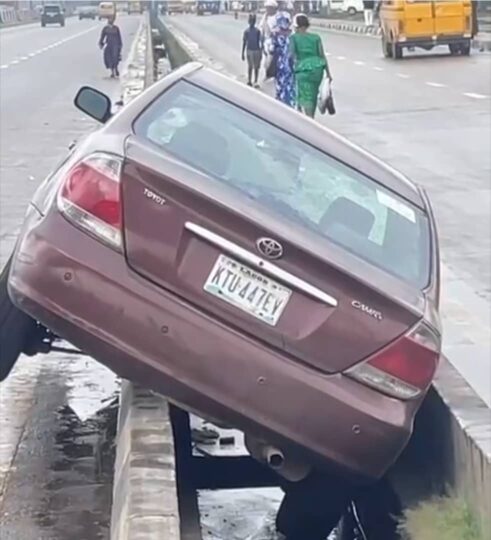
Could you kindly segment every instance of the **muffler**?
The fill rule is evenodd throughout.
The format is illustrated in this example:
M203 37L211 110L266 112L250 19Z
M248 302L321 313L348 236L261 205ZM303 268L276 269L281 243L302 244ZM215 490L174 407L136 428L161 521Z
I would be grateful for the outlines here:
M258 461L267 465L278 474L287 480L293 482L297 482L302 480L308 476L311 471L311 465L305 461L297 458L286 452L266 442L246 434L245 437L245 444L251 456Z

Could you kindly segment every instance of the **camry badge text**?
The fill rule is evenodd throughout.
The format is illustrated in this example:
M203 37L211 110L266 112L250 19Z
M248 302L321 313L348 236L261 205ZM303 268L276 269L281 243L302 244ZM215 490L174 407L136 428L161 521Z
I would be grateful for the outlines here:
M351 303L352 307L363 312L364 313L380 321L383 320L383 316L381 312L370 307L357 300L353 300Z

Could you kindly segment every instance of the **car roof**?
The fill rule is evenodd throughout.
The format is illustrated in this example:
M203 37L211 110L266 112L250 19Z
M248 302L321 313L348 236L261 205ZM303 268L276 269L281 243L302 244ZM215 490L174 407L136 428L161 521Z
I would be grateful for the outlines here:
M231 102L313 146L338 160L368 176L385 187L397 193L422 209L426 209L426 204L417 186L401 173L367 151L356 145L341 135L270 97L214 70L207 68L200 64L194 63L193 68L189 67L183 74L182 79L213 93L221 98Z

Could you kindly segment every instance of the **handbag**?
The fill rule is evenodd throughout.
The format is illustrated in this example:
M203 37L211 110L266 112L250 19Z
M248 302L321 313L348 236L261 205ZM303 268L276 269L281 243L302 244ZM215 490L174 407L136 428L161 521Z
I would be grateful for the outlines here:
M273 54L268 55L267 59L266 68L266 79L276 78L277 64L277 56L274 52Z
M332 86L331 82L326 77L322 82L319 90L317 104L319 112L324 115L326 110L330 116L336 114L336 110L333 97Z

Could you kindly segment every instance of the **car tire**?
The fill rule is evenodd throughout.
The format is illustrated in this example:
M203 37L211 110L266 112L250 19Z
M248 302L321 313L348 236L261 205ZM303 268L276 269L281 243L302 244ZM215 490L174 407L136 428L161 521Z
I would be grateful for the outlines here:
M398 60L403 58L403 49L401 45L395 42L393 42L392 45L392 58Z
M385 58L392 58L392 47L390 43L388 41L385 34L382 34L382 41L381 39L382 47L382 51Z
M357 12L356 8L352 7L350 7L347 11L348 15L352 17L355 16L356 16Z
M335 529L342 517L350 499L351 487L344 481L331 479L330 481L317 472L312 473L304 480L283 486L285 494L276 517L276 529L289 540L323 540Z
M46 27L46 23L42 22L41 25L43 28Z
M0 350L0 381L6 379L22 352L28 348L32 336L37 335L37 330L38 326L36 321L16 307L12 302L9 296L7 286L12 257L11 257L3 269L0 275L0 341L1 345Z
M465 56L469 56L471 52L471 44L470 40L463 42L460 46L460 50L461 54Z
M460 53L461 52L461 48L460 44L454 43L450 43L449 46L450 54L452 55L456 55Z

